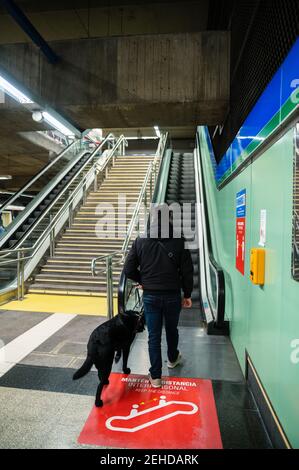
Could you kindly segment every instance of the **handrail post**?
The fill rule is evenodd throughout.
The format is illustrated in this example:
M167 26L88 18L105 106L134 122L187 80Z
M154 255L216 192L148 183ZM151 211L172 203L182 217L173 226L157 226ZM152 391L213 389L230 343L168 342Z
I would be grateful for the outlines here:
M21 300L21 286L20 288L21 280L21 268L20 264L21 262L21 258L20 251L18 251L17 254L17 296L18 300Z
M24 255L23 251L21 251L21 300L25 299L24 298L24 294L25 288L24 283L25 285L25 275L24 270L25 268Z
M94 169L94 191L96 192L98 188L98 173L96 167Z
M71 228L73 220L73 204L72 199L69 204L69 228Z
M55 253L55 229L56 228L52 227L53 214L51 212L50 215L50 228L51 226L50 235L50 256L51 258L54 257Z
M83 194L82 199L83 204L87 203L86 202L86 191L87 193L86 186L86 179L83 184L82 190Z
M148 203L147 194L147 190L145 190L143 201L144 205L144 213L146 219L147 216ZM138 235L139 233L139 224L138 226ZM139 221L139 218L138 219Z
M153 195L153 175L154 175L153 171L151 171L150 184L150 201L152 201Z
M108 256L106 259L106 274L107 294L107 313L108 319L109 319L113 318L114 314L113 297L113 282L112 261L112 256Z
M17 252L17 296L18 300L23 300L24 298L24 259L23 261L24 254L22 250L21 250Z

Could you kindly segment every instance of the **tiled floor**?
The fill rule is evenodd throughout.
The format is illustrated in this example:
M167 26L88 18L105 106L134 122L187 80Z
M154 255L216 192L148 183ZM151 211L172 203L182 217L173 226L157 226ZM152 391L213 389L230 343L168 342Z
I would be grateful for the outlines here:
M97 384L97 376L94 370L81 380L74 382L71 378L75 368L81 365L85 357L86 343L91 332L99 323L105 321L102 317L77 316L28 355L0 379L0 448L80 448L77 438L92 408ZM164 365L163 374L181 377L196 377L212 379L214 393L224 448L267 448L271 446L253 398L247 388L230 340L224 336L208 337L202 328L182 326L180 330L180 348L185 359L184 364L171 372ZM47 314L9 312L1 311L0 316L0 328L2 339L7 343L45 319ZM135 374L146 374L149 366L147 351L147 336L145 332L138 335L132 349L128 364ZM165 338L163 338L163 356L166 357ZM121 364L116 364L113 371L121 371Z

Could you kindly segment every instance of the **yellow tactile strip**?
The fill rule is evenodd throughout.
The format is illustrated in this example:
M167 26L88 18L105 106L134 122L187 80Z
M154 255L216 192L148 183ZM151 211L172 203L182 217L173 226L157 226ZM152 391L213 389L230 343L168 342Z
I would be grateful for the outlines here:
M25 299L21 301L11 301L1 306L0 310L28 311L32 312L53 313L58 313L97 316L107 316L107 302L106 297L97 297L62 295L40 294L26 294ZM115 313L117 308L117 300L115 297L114 302L114 307Z

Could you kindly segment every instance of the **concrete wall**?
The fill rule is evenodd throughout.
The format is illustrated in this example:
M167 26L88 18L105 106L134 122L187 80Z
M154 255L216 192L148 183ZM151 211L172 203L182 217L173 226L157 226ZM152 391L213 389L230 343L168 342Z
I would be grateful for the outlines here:
M213 232L213 248L215 257L224 270L226 279L226 314L230 321L231 329L231 337L242 368L245 369L245 351L247 350L282 426L292 446L299 449L299 433L298 429L299 415L298 399L299 393L299 367L294 342L298 345L299 329L298 303L299 295L299 283L294 280L291 273L292 259L293 162L294 158L294 129L291 129L242 172L221 190L217 191L208 146L202 137L202 149L204 157L204 174L208 196L210 221ZM259 242L260 214L261 210L267 210L266 274L264 287L254 286L250 280L250 249L258 246ZM246 245L245 276L240 275L235 266L236 250L236 194L244 188L247 192Z
M152 35L108 38L56 42L51 45L62 60L56 66L50 65L32 44L5 45L0 46L0 63L19 80L45 99L54 107L83 128L94 127L145 127L157 124L164 126L185 126L198 124L220 124L226 115L229 97L229 50L230 38L227 32L205 32L197 33Z

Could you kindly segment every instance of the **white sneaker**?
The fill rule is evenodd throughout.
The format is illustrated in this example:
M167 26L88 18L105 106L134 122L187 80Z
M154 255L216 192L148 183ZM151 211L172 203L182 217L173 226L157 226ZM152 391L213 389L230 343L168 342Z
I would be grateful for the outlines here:
M182 357L181 353L179 353L177 358L175 362L171 363L168 359L167 363L167 367L171 369L173 369L179 365L182 361Z
M150 374L149 375L149 380L151 384L152 387L155 388L161 388L162 386L162 380L160 378L154 379L152 378Z

